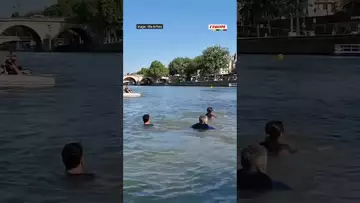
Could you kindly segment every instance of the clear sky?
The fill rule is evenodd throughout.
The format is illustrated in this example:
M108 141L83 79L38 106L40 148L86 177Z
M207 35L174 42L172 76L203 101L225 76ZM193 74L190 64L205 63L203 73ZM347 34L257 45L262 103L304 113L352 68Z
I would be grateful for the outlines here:
M232 55L236 52L236 0L124 0L124 74L136 72L143 67L148 67L152 61L158 60L167 65L170 61L176 57L194 57L201 54L204 49L209 46L218 45L229 48ZM145 23L158 24L164 24L164 30L136 30L136 24L147 24ZM208 29L208 24L228 24L228 32L213 32Z
M16 12L25 13L31 11L36 11L41 10L47 6L51 5L57 2L56 0L0 0L0 17L10 17L12 13L18 11Z

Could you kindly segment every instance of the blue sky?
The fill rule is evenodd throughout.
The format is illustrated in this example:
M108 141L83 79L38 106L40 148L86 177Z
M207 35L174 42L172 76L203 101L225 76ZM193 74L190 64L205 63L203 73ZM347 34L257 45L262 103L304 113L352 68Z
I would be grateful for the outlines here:
M233 55L236 50L236 0L124 0L124 74L136 72L142 67L148 67L153 60L158 60L167 65L170 61L176 57L194 57L201 54L202 50L209 46L218 45L229 48ZM136 24L147 24L145 23L156 24L164 24L164 30L136 30ZM228 24L228 32L213 32L208 29L208 24Z

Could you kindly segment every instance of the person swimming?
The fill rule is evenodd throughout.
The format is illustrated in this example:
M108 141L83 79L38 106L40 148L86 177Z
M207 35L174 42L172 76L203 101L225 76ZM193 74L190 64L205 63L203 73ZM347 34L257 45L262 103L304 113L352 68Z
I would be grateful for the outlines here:
M272 180L266 173L267 156L266 149L259 145L249 145L241 151L241 165L242 169L237 169L237 187L238 191L264 191L272 189L273 185Z
M201 115L199 118L199 123L197 123L191 126L193 129L202 130L210 130L215 129L214 127L210 126L207 124L208 120L208 117L204 115Z
M205 115L210 119L214 118L215 116L214 112L212 107L208 107L207 109L207 113Z
M280 143L280 139L284 133L284 126L282 122L280 121L271 121L266 123L265 130L266 135L267 135L264 141L259 144L263 146L267 149L267 151L273 155L279 155L283 153L286 153L293 154L297 152L297 150L292 148L287 144Z
M61 153L63 164L65 165L66 173L68 177L77 177L81 179L92 180L95 176L95 174L91 173L86 173L84 168L83 149L81 144L79 143L69 143L64 146L64 147Z
M153 126L154 125L150 123L150 115L149 114L145 114L144 116L143 114L143 118L144 126L147 127Z

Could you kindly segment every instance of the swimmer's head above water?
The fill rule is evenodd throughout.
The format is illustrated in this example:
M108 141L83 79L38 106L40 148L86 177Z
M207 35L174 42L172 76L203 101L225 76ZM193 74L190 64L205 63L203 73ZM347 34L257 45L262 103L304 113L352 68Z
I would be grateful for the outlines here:
M61 154L63 163L65 166L66 170L68 174L83 174L84 172L83 152L83 149L80 143L69 143L64 146L64 147Z
M293 154L297 152L297 149L293 148L289 145L285 143L281 143L280 140L284 133L284 126L282 122L280 121L271 121L267 123L266 122L265 130L266 136L265 141L261 142L260 144L266 148L271 154L278 156L278 155L287 154Z
M212 107L208 107L207 110L206 116L210 117L210 118L215 116L214 113L213 108Z
M283 135L284 131L284 126L282 122L283 121L270 121L266 123L265 130L266 136L267 134L267 139L272 141L276 141Z
M143 114L143 119L144 125L149 125L150 123L150 115L149 114L145 114L144 116Z

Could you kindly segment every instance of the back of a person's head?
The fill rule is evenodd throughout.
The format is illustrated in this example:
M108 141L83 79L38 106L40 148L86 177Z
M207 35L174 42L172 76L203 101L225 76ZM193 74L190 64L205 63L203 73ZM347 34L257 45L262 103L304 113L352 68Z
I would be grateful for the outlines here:
M62 160L67 170L70 170L75 168L80 165L83 155L83 149L80 143L69 143L64 146L64 147L61 154L62 156Z
M255 144L254 145L250 145L245 148L242 149L241 154L241 165L243 168L244 169L257 168L258 170L265 171L267 162L267 154L265 149L259 145Z
M207 124L207 120L208 121L207 117L208 116L202 115L200 116L199 117L199 123L206 124Z
M270 139L278 139L283 132L284 134L284 127L282 121L270 121L266 123L265 129L265 133L269 135Z
M145 114L144 116L143 114L143 122L145 123L149 121L150 119L150 115L149 114Z

